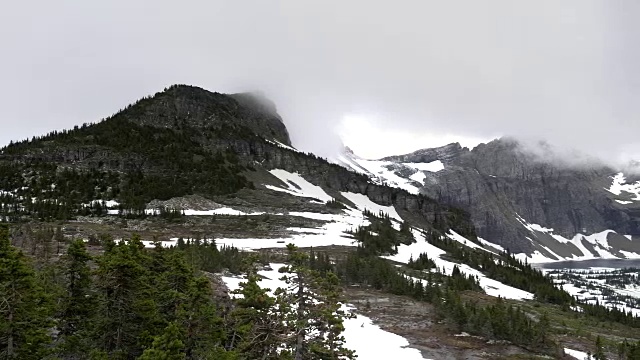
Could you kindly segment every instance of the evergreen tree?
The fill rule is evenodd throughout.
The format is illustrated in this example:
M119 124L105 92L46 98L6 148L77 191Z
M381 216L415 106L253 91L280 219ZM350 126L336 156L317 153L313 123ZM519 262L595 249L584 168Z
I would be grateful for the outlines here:
M92 290L92 285L91 271L88 264L91 258L82 240L76 240L71 243L63 260L64 266L65 292L62 298L58 325L62 354L76 354L86 352L88 344L82 343L86 342L91 323L91 319L97 304L95 295Z
M240 288L233 293L242 296L235 301L235 307L231 315L233 321L233 334L230 341L232 347L236 347L246 357L259 359L279 359L278 346L284 331L281 320L274 311L276 302L268 293L269 289L261 288L258 283L260 279L255 273L250 272L247 277L247 281L240 284Z
M137 359L142 360L183 360L187 357L184 352L184 344L182 340L183 336L181 333L180 328L174 323L170 323L164 330L163 334L155 338L153 342L152 347L144 351L142 355Z
M288 251L288 264L278 270L285 275L281 279L286 282L288 288L276 290L277 301L280 306L280 311L286 312L283 317L289 333L293 335L283 345L291 354L294 360L354 358L354 353L345 348L341 334L343 330L343 319L347 316L338 308L336 279L332 273L324 279L316 272L309 269L306 264L308 263L307 255L299 251L292 243L286 246Z
M150 334L154 334L158 327L157 308L152 295L152 278L148 271L149 257L142 251L144 247L138 235L134 235L132 239L126 244L123 240L114 246L99 259L97 273L97 288L100 292L101 300L96 327L96 345L114 359L124 359L139 356L143 345L151 342Z
M3 320L0 324L0 359L41 359L45 352L45 345L51 340L46 331L51 326L50 315L53 308L37 281L34 271L24 254L10 244L8 226L0 223L0 316Z
M598 335L596 339L595 345L596 349L593 355L593 359L596 360L607 360L607 358L605 354L601 337Z

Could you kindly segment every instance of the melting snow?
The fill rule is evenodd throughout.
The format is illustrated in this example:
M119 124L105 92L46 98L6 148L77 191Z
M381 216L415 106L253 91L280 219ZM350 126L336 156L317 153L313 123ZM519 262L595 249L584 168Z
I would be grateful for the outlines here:
M253 216L265 214L262 212L246 213L242 211L227 207L223 207L218 209L208 210L194 210L190 209L180 210L184 215L189 216L202 216L225 215L229 215L240 216L244 215ZM162 212L158 209L145 209L145 215L158 215ZM111 209L107 211L109 215L119 215L119 210L115 209Z
M355 318L345 320L344 323L345 330L343 334L345 338L347 346L351 349L356 351L359 359L369 359L373 360L382 359L389 359L424 360L419 350L410 348L408 340L403 337L383 330L378 326L368 317L357 314ZM346 309L351 309L348 305Z
M270 173L278 178L289 187L287 188L278 187L269 185L264 185L269 189L287 193L296 196L313 198L325 202L332 200L333 198L326 193L321 187L312 184L303 178L298 174L279 169L270 170Z
M410 179L419 183L423 184L426 177L426 175L424 172L420 171L419 171L414 174L410 176Z
M581 351L573 350L569 348L564 348L564 350L566 354L571 356L578 360L589 360L590 358L587 353Z
M609 189L605 189L615 195L619 195L623 192L625 192L636 196L632 200L636 201L640 200L640 181L636 182L632 184L627 184L626 179L623 173L621 172L612 177L613 181Z
M428 243L421 232L413 230L413 234L417 242L410 245L402 245L398 247L398 253L395 255L384 257L388 259L407 264L410 258L417 259L420 253L426 253L429 258L433 260L437 267L442 270L445 274L450 275L456 264L461 272L469 276L476 276L481 286L488 295L497 297L500 296L504 298L520 300L527 299L533 299L533 294L507 285L487 277L479 271L464 264L458 264L439 258L447 252L435 246ZM470 241L465 239L467 243L471 243Z
M367 209L372 212L376 215L380 212L382 212L389 215L391 218L401 222L403 221L393 206L385 206L375 203L369 199L366 195L348 192L341 192L342 195L356 205L359 210L363 211Z
M412 180L397 175L394 171L387 169L387 166L392 166L397 164L389 161L371 160L358 159L356 158L352 160L358 165L358 167L365 170L378 178L380 183L384 181L387 185L403 189L410 193L415 194L419 194L419 188L413 184Z
M440 160L436 160L428 163L402 163L405 165L421 171L436 172L440 171L444 169L444 165Z
M102 204L104 203L105 204L107 208L114 208L119 206L119 202L118 202L114 200L107 200L97 199L90 202L91 203L81 204L84 206L89 206L98 203Z
M556 286L564 290L581 301L593 304L599 303L601 305L611 308L616 308L626 312L630 312L635 316L640 316L640 308L632 307L623 302L605 298L603 291L609 291L624 296L628 296L634 298L640 298L640 286L629 284L622 288L607 283L607 274L612 275L619 269L603 268L588 268L589 272L580 272L575 270L588 270L586 269L571 269L570 277L566 278L559 278L566 269L554 270L556 269L541 269L547 273L552 272L550 275L555 278L554 282ZM598 278L594 277L594 273L602 274Z
M274 140L265 139L266 141L279 147L283 148L296 152L300 152L300 151L290 146L284 144L274 139Z
M450 239L451 239L463 245L465 245L471 248L476 249L484 250L487 251L483 247L469 240L452 230L451 229L447 235Z
M312 247L336 245L341 246L355 246L354 239L345 231L354 230L359 226L369 225L369 221L362 215L361 211L349 208L344 210L344 214L339 215L304 212L290 212L289 215L303 217L316 220L328 221L319 228L289 228L288 230L300 233L284 238L245 238L241 239L233 238L226 238L216 239L217 245L223 245L234 246L241 249L248 250L264 248L281 248L290 243L294 244L299 247Z
M559 242L565 244L573 244L582 255L577 255L573 254L572 257L562 257L547 247L541 244L537 244L559 259L553 259L545 256L538 251L531 254L520 253L515 256L521 260L526 260L530 263L535 263L559 261L572 260L583 260L600 258L607 259L614 259L619 258L608 251L611 247L608 242L608 235L616 232L612 230L607 230L589 235L580 234L576 234L572 239L568 239L560 235L553 233L554 229L550 228L546 228L537 224L529 223L523 218L516 213L516 219L535 236L527 238L535 243L536 232L546 233ZM583 240L593 245L594 250L599 254L595 257L584 245ZM630 257L640 257L640 254L634 254ZM625 237L630 238L626 234Z
M397 357L401 359L414 360L424 360L418 349L409 348L409 341L401 336L382 330L379 326L375 325L371 319L365 316L356 313L354 318L344 320L344 330L343 334L347 348L355 351L359 359L368 360L384 359ZM272 296L276 288L286 288L286 283L279 279L283 276L277 270L285 264L280 264L270 263L271 270L262 270L257 273L264 278L258 284L263 288L269 288ZM241 288L239 283L247 280L243 278L223 276L222 279L231 291ZM348 304L343 306L341 309L353 313L354 307ZM236 293L231 296L238 297Z
M632 201L628 201L620 200L616 199L615 201L619 203L624 205L628 204L632 204L634 202Z
M498 250L503 252L506 251L503 247L497 244L495 244L479 237L478 238L479 242L484 245Z

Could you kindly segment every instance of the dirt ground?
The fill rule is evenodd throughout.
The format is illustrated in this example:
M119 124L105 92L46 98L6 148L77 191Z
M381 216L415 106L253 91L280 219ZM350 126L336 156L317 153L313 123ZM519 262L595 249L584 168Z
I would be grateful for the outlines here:
M490 341L486 339L465 334L458 334L446 324L439 322L433 308L430 304L413 300L409 297L397 296L372 290L356 287L352 287L345 290L347 301L355 306L358 312L371 318L375 324L385 330L405 337L413 348L419 349L425 359L444 360L516 359L538 359L551 358L537 356L521 348L505 343Z

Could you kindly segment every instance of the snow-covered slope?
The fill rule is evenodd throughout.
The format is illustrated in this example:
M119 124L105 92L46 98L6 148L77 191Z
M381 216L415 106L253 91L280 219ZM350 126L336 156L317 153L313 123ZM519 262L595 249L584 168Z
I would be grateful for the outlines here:
M383 160L369 160L361 158L349 151L346 152L336 157L333 161L353 171L368 175L374 183L386 185L403 189L413 194L418 194L421 187L428 173L440 171L444 169L444 165L439 159L428 163L417 163L413 162L401 163Z
M422 253L426 253L434 262L438 268L444 270L445 274L449 275L452 273L454 266L458 266L461 272L470 276L476 276L481 286L489 296L500 296L504 298L522 300L529 299L533 299L533 294L504 284L489 278L480 272L464 264L457 264L440 258L447 253L446 252L427 242L421 232L413 230L413 232L416 242L410 245L402 245L398 247L398 254L385 257L401 263L408 263L411 258L416 259ZM472 244L477 246L470 241L457 234L453 233L449 237L466 245Z
M632 235L619 234L612 230L606 230L588 235L579 233L569 239L554 232L554 229L544 227L540 225L527 222L524 218L516 213L516 219L532 234L528 239L536 250L530 254L520 253L515 256L522 260L526 260L530 263L537 263L572 260L607 259L635 259L640 258L640 249L636 243L632 241Z
M591 304L599 304L610 308L614 308L626 312L630 312L636 316L640 316L640 307L637 301L640 296L640 284L638 284L638 275L636 271L632 269L591 268L587 269L542 269L553 278L556 286L566 291L571 295L584 302ZM627 284L621 281L621 273L634 279ZM628 302L627 299L634 299ZM613 293L617 296L612 297Z
M216 239L217 245L230 245L247 250L284 247L290 243L300 247L339 245L344 246L354 246L354 239L347 233L360 226L368 225L369 221L361 214L365 209L375 213L386 213L397 224L403 220L393 207L376 204L364 195L347 192L340 192L343 196L354 204L357 208L347 207L342 214L327 214L304 212L289 212L290 215L325 221L327 222L319 228L289 228L298 233L285 238L260 239L254 238L239 239L235 238L226 238ZM412 230L416 242L410 245L402 245L398 247L398 254L386 258L403 263L407 263L411 257L417 258L420 253L426 253L445 274L451 274L456 264L441 258L446 252L428 243L420 231ZM465 274L478 277L480 284L488 295L499 296L514 299L533 299L533 294L506 285L485 276L480 272L464 264L458 264L459 269ZM320 198L327 199L332 198L319 187L312 185L299 175L289 173L283 170L273 170L272 173L284 181L293 183L289 190L291 195L316 199ZM463 245L486 251L494 252L498 246L485 241L486 247L481 246L452 231L447 236Z
M296 173L291 173L284 170L275 169L270 171L271 174L275 176L288 186L286 188L269 185L265 185L268 189L287 193L295 196L306 197L319 200L324 203L333 199L320 187L312 184Z
M640 181L632 183L628 183L627 184L625 174L621 172L612 177L612 183L608 189L606 190L617 196L621 197L623 199L615 199L618 203L625 204L630 204L640 200Z

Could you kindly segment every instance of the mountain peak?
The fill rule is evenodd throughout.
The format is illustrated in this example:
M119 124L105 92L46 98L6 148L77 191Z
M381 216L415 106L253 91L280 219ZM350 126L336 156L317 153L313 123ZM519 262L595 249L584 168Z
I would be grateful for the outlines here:
M461 146L457 141L440 147L420 149L408 154L384 157L380 160L386 161L403 162L411 162L428 163L438 160L445 162L452 160L469 151L469 149Z
M273 138L286 145L291 145L288 132L281 118L278 114L275 105L260 92L232 94L224 94L209 91L199 87L188 85L181 84L170 86L150 97L144 98L123 110L120 114L130 121L137 124L162 128L179 128L185 126L205 129L212 128L218 128L225 125L236 126L243 126L251 130L259 136L266 138Z

